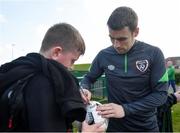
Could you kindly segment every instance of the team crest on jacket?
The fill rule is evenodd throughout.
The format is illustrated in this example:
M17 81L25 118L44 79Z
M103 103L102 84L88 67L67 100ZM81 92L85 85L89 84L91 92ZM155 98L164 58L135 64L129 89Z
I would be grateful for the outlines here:
M142 72L145 72L147 70L148 66L149 65L148 60L139 60L141 61L136 61L136 68Z
M114 65L108 65L108 69L112 71L116 68L115 67Z

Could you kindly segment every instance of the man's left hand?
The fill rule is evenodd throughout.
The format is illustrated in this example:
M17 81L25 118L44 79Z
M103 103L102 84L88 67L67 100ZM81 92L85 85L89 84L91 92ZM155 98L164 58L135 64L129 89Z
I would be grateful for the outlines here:
M104 104L97 107L98 114L105 118L122 118L126 115L125 114L124 110L122 106L114 103L107 103L109 104Z

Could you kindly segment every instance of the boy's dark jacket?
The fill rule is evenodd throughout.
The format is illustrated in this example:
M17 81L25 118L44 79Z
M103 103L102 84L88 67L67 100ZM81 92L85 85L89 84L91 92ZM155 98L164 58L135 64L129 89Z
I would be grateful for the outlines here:
M19 79L21 79L32 73L36 75L40 74L47 78L52 85L52 90L54 93L54 101L58 104L56 108L60 110L61 116L63 116L62 125L59 125L59 129L44 129L44 131L66 131L67 125L67 121L71 123L73 120L83 121L85 118L86 111L80 95L78 87L79 87L77 79L62 65L56 61L44 58L43 56L37 53L31 53L26 56L22 57L5 64L0 67L0 96L1 96L6 88L15 82ZM33 83L38 86L39 83ZM27 129L26 131L31 131L31 129ZM38 130L36 131L40 131L42 130Z

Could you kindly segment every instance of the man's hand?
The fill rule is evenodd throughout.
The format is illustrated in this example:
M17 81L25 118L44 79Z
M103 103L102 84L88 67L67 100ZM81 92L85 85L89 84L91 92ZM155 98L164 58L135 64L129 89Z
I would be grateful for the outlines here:
M82 132L91 132L96 133L105 132L105 128L101 126L104 124L102 123L97 123L92 125L88 125L88 124L85 120L82 124Z
M177 100L177 102L180 102L180 90L178 91L177 91L173 94L176 96Z
M89 90L81 88L80 91L81 96L85 104L88 104L90 102L91 96L91 92Z
M98 114L105 118L121 118L125 116L125 113L123 107L120 105L112 103L108 103L110 104L104 104L97 107L97 111L99 111L99 113Z

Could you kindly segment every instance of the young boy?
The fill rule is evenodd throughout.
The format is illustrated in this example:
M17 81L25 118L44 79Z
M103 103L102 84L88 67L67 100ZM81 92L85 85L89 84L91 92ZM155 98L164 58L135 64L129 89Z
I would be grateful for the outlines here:
M68 70L74 63L78 59L80 55L84 54L85 50L85 44L83 39L78 31L74 27L69 24L65 23L58 23L51 27L47 32L42 42L42 45L40 49L40 53L30 53L23 57L17 59L5 64L0 67L0 88L5 88L10 85L14 82L30 74L35 74L30 80L24 90L23 99L24 97L24 107L21 111L19 120L18 125L13 125L15 131L24 131L39 132L52 131L66 132L72 130L72 122L75 120L84 121L86 113L85 106L80 96L79 87L77 82L73 76ZM83 122L82 132L93 132L104 131L100 124L89 125L85 122Z

